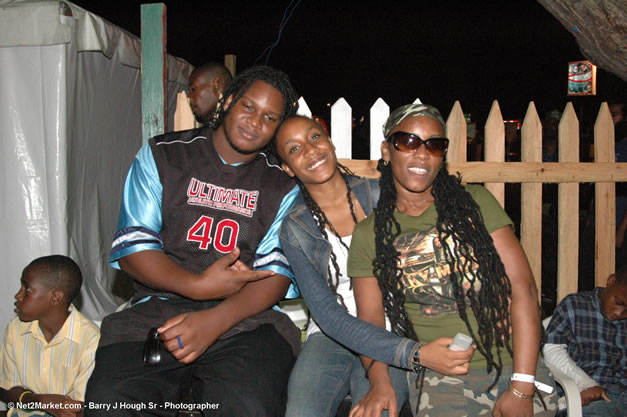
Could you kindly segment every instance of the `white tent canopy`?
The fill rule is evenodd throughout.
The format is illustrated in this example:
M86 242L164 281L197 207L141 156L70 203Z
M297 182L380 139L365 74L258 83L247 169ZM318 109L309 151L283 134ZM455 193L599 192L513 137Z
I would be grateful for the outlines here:
M13 304L22 270L33 258L51 254L66 254L76 260L82 269L84 281L79 305L83 313L96 320L111 312L122 301L117 272L108 266L107 261L111 240L116 227L123 182L141 142L141 85L140 62L141 44L138 38L73 4L65 1L0 1L0 158L2 202L0 206L1 262L0 297L0 328L4 329L14 315ZM172 126L176 94L185 88L192 66L185 61L168 56L167 104L169 111L167 126Z

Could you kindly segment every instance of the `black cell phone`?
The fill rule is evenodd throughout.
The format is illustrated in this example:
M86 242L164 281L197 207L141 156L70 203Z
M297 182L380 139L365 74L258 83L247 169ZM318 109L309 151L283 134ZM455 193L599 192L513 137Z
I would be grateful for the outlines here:
M143 353L143 358L145 366L154 366L160 363L161 358L162 346L162 342L159 334L157 330L159 328L151 328L148 333L144 346Z

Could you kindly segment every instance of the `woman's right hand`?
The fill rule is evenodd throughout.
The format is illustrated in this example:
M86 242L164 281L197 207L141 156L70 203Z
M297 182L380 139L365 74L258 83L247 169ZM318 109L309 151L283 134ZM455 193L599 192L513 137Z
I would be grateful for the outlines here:
M476 347L473 345L465 351L454 351L447 348L452 342L453 338L447 337L443 337L424 345L420 349L420 364L432 370L445 375L462 375L467 373L469 369L469 363L474 353Z

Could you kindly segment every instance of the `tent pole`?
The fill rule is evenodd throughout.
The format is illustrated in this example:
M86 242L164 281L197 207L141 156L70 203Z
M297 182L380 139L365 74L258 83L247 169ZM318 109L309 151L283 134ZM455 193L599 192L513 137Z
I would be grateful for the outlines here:
M142 138L144 143L154 136L164 133L166 128L166 104L165 100L167 67L166 50L167 41L166 24L166 7L163 3L141 4L141 42L142 46L141 59L142 99Z

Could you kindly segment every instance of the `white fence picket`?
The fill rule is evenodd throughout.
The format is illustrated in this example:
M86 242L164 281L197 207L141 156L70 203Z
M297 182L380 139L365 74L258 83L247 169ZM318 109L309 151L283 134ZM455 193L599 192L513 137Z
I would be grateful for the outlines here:
M381 156L381 142L384 140L382 128L389 115L390 111L389 107L382 98L378 98L370 110L370 160L378 160Z
M338 158L344 158L348 159L352 158L352 109L344 98L339 98L331 107L331 136L336 147L336 154Z
M312 117L312 113L308 105L303 97L300 97L298 101L299 107L297 114L303 116L311 118Z

